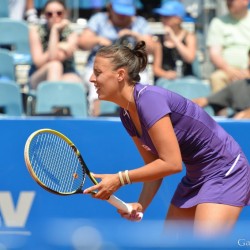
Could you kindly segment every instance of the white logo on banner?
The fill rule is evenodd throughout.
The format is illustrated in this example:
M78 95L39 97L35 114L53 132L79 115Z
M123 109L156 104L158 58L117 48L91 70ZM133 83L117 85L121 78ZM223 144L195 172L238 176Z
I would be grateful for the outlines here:
M16 207L14 203L11 192L0 192L0 211L1 217L0 226L0 233L3 234L12 234L10 233L17 234L30 234L30 232L24 231L3 231L2 232L1 227L4 227L9 229L14 228L18 228L25 229L25 227L33 202L35 196L35 192L30 191L26 191L20 192L16 205Z

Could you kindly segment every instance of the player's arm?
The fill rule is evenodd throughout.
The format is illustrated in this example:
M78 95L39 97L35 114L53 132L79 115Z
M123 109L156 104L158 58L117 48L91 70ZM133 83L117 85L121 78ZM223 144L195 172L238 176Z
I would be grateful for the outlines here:
M146 209L151 202L158 190L162 182L162 177L161 179L149 182L144 182L142 191L141 192L138 202L139 203L142 205L143 211L144 213ZM142 147L141 144L140 140L136 137L133 137L133 140L139 152L143 159L145 164L148 164L152 162L157 159L157 156L151 153Z
M169 115L162 118L155 123L148 131L152 141L158 153L158 158L140 168L134 169L129 171L129 175L132 182L146 182L151 181L158 180L164 177L180 172L182 169L182 160L178 142L170 119Z
M132 183L139 182L150 182L159 180L167 176L180 172L182 169L182 161L179 147L177 139L175 135L173 127L169 116L167 115L155 123L149 130L149 134L154 145L158 153L158 158L147 164L139 168L134 169L129 171L129 176ZM108 197L121 187L119 180L118 174L107 174L103 175L97 174L92 175L96 178L101 178L102 180L100 183L84 190L84 193L90 193L95 190L99 191L93 196L96 198L103 199L106 197Z
M151 202L158 190L161 184L164 177L175 173L181 171L182 167L182 161L179 147L178 142L173 129L171 121L169 116L165 116L158 121L149 129L149 133L152 140L158 152L158 156L155 155L143 148L139 139L135 137L133 137L134 142L138 149L146 165L138 169L128 171L132 182L136 182L143 179L144 183L142 191L139 198L138 203L131 203L134 211L141 211L144 213L147 208ZM130 220L131 220L131 216L124 213L120 211L121 216Z

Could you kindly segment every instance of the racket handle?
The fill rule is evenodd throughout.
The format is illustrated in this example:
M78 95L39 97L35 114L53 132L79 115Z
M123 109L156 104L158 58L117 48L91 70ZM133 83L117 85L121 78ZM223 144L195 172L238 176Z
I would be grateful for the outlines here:
M130 214L132 211L132 206L119 199L119 198L113 195L111 195L109 199L106 201L108 202L112 205L118 209ZM137 212L135 221L140 221L143 217L143 213L141 212Z

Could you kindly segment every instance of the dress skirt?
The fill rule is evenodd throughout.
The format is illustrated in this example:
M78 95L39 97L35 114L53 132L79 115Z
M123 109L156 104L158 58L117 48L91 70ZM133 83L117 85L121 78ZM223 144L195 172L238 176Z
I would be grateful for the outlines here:
M177 207L182 208L189 208L197 205L203 203L208 203L225 204L233 206L243 206L250 205L250 167L248 162L244 154L240 153L230 164L223 166L218 166L218 171L214 171L214 173L198 178L192 178L188 173L183 177L176 190L172 199L171 203Z

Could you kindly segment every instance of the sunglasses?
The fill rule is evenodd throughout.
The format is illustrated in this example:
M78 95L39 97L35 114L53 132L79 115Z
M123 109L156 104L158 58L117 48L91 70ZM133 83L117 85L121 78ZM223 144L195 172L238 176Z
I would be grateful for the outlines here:
M48 18L50 18L55 15L59 17L61 17L63 13L63 11L59 11L51 12L47 11L49 12L45 12L45 16Z

